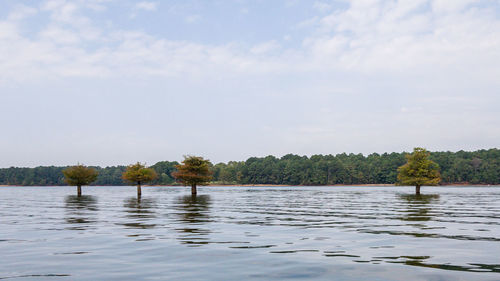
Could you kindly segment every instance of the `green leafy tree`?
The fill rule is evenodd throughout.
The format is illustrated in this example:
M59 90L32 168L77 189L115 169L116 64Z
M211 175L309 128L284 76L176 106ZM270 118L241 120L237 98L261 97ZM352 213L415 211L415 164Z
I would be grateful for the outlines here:
M208 185L212 179L211 162L201 157L191 156L186 156L182 164L176 166L177 171L173 172L172 176L178 180L186 186L190 185L191 189L192 195L197 195L197 185Z
M162 185L169 185L173 184L176 180L170 174L176 170L175 166L179 164L180 163L176 162L162 161L155 164L150 167L156 171L158 175L158 179L154 180L151 184Z
M98 173L95 169L91 168L78 164L78 165L66 168L62 172L65 178L65 182L70 185L74 185L77 186L77 194L80 198L82 193L81 190L81 185L88 185L97 179Z
M366 183L383 184L393 184L397 182L398 168L407 162L405 158L407 153L391 153L363 155L342 153L335 155L315 155L308 158L290 154L279 158L273 156L259 157L252 157L245 161L220 163L212 167L213 175L213 182L237 184L294 184L313 185L336 184L362 184ZM431 152L429 159L439 164L441 183L448 184L464 183L475 184L500 184L500 149L495 148L486 150L449 152ZM32 168L0 168L0 185L58 186L67 185L62 170L68 167L44 166ZM94 167L99 174L93 185L123 185L128 184L121 178L127 166L114 166L112 167ZM150 167L156 171L158 178L148 184L168 185L175 181L172 174L176 169L177 162L161 161Z
M158 176L154 169L145 167L145 166L138 162L135 164L127 166L126 171L122 174L122 178L127 181L137 184L137 197L141 197L142 192L141 191L141 184L147 182L155 180Z
M416 188L416 195L420 194L420 187L424 185L437 185L441 179L439 171L439 167L436 163L429 159L430 153L423 148L415 148L412 154L406 156L407 163L397 169L399 173L397 178L398 180L397 185L414 185Z

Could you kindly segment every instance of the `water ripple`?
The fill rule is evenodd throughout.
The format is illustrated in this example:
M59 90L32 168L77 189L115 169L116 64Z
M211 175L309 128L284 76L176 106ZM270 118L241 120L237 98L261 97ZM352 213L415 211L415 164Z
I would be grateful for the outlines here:
M411 194L412 188L378 187L296 187L270 188L212 187L200 188L200 196L186 195L188 189L167 187L144 187L142 198L134 197L134 187L90 187L85 189L86 195L77 198L70 187L0 188L0 259L7 270L0 278L46 278L69 277L79 280L161 279L163 275L175 279L264 279L268 280L293 278L330 280L334 277L347 280L373 279L384 280L419 280L430 271L440 279L497 280L500 269L498 262L500 223L500 188L458 188L454 187L424 188L429 193L418 196ZM52 272L68 272L68 274L31 274L46 271Z

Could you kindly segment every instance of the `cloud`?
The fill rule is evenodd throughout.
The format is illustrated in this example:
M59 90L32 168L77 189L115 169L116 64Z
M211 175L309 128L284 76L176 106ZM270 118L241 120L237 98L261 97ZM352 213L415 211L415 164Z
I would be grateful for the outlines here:
M60 26L52 25L39 32L39 37L44 41L49 41L58 45L64 45L73 44L71 45L77 44L81 42L80 38L76 32L75 34L72 30L66 29Z
M320 12L327 12L331 10L332 9L332 5L324 2L316 1L315 3L314 1L313 7L314 9L319 11Z
M481 1L475 0L456 0L452 1L442 0L434 0L432 3L432 7L433 11L440 13L445 12L458 12L464 9L468 6L479 3Z
M494 15L495 7L485 3L466 10L456 8L472 5L475 1L460 1L461 4L447 5L456 7L448 10L447 16L441 16L427 6L444 6L440 1L362 1L354 0L347 10L334 12L320 19L316 25L318 32L304 40L304 46L310 50L310 54L318 60L343 68L364 71L376 71L381 70L394 71L422 69L433 71L437 69L455 69L459 65L464 68L480 70L485 67L495 72L494 68L500 64L498 56L494 55L500 46L500 20Z
M150 2L145 1L137 3L135 7L138 9L144 10L147 11L156 11L157 9L157 3L155 2Z
M280 48L280 44L276 41L274 40L266 42L262 43L261 43L251 48L250 51L253 54L260 55L268 53L279 49Z
M495 15L495 7L488 4L462 0L448 9L445 17L436 13L436 7L446 5L438 1L423 0L407 1L369 1L353 0L346 8L334 10L326 15L312 17L303 28L310 31L303 40L300 47L281 46L277 40L270 40L248 46L231 42L214 45L172 40L151 35L144 32L121 30L111 27L96 25L83 11L90 8L88 2L52 0L41 5L41 9L50 13L50 23L40 27L34 37L28 37L20 32L19 24L22 19L34 13L37 8L23 7L13 11L8 18L0 23L0 55L4 63L0 65L3 76L12 79L26 79L25 73L31 73L32 77L51 75L61 76L76 75L176 75L211 76L215 70L232 75L236 74L303 73L331 71L347 71L355 73L375 73L388 72L412 75L416 73L444 73L448 71L455 76L460 69L478 71L475 75L493 79L499 73L500 21ZM156 2L139 2L136 7L149 10L156 9ZM187 23L199 21L201 16L196 14L186 18ZM317 1L314 6L322 6Z
M7 18L7 19L11 21L15 21L22 20L28 17L35 15L38 11L38 9L36 8L20 4L19 4L10 12Z
M137 149L135 144L114 146L122 139L133 141L137 136L127 136L130 128L141 127L141 145L146 143L158 151L170 151L168 155L152 156L148 161L174 158L175 153L212 151L221 160L238 159L243 153L240 147L246 147L244 156L268 153L315 153L394 151L423 145L431 149L450 149L497 145L500 136L498 111L500 79L500 23L497 1L462 1L455 3L426 0L402 1L344 1L342 7L314 14L300 25L278 32L266 32L251 43L225 38L223 33L214 41L197 38L193 40L174 40L166 32L156 33L120 26L118 21L105 24L95 14L108 8L107 3L98 1L59 1L53 0L31 6L18 6L0 20L0 89L4 109L0 114L6 121L1 129L17 136L3 140L3 163L37 162L29 152L22 158L14 151L33 151L32 138L43 145L40 135L44 135L46 144L53 148L45 163L53 163L61 146L66 152L72 149L67 143L73 143L69 130L81 137L81 154L94 157L96 145L108 159L130 160L122 152ZM189 7L176 14L182 26L183 15L199 15L209 19L200 9ZM189 112L206 112L203 123ZM188 142L184 140L196 139L195 134L204 135L206 141ZM288 9L294 9L301 4L295 0ZM15 140L23 141L24 147L16 147ZM20 107L31 114L17 114ZM104 139L93 143L96 134ZM81 132L79 124L88 129ZM109 129L115 130L110 138ZM162 143L169 139L168 147ZM141 157L137 151L133 158Z
M114 1L112 0L88 0L84 2L83 1L82 5L91 10L100 12L108 10L106 4L109 2Z

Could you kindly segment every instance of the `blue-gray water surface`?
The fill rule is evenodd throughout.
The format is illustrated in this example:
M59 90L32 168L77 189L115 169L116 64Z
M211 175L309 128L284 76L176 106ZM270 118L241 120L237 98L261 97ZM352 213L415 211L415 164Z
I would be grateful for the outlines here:
M500 280L500 187L424 187L422 196L414 196L412 187L200 187L198 196L192 198L188 187L143 187L143 197L138 201L134 187L83 187L83 196L78 198L74 187L0 187L0 280L279 280Z

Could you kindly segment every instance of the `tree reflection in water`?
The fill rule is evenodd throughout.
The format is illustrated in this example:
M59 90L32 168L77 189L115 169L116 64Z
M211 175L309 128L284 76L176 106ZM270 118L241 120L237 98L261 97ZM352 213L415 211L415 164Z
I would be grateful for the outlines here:
M181 235L178 239L184 244L189 244L193 246L200 246L208 243L209 238L207 237L211 231L207 228L203 228L210 220L210 195L188 195L177 198L173 207L177 210L176 214L181 225L176 229Z
M128 228L132 228L147 229L156 227L156 224L151 224L145 223L152 219L156 218L155 212L153 210L156 205L154 199L150 198L130 197L124 200L124 204L125 212L127 213L125 217L129 220L131 219L135 221L131 222L129 221L122 224Z
M89 224L90 225L97 221L96 216L96 212L98 211L97 204L97 199L95 196L87 195L83 195L79 197L76 195L69 195L65 197L65 203L66 215L65 219L68 224L76 224L76 226L69 227L66 229L81 230L87 229Z
M407 203L407 209L403 211L406 214L400 219L406 221L430 221L432 218L432 213L429 212L432 210L432 205L439 203L439 194L429 194L425 195L419 194L420 195L410 194L403 194L398 196L400 199Z

